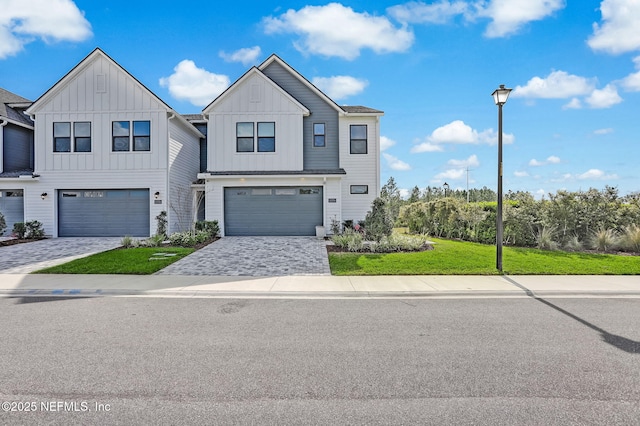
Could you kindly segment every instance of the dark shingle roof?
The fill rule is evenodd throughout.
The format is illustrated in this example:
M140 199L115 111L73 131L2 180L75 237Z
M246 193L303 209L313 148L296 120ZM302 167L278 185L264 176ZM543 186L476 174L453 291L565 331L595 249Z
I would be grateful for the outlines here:
M213 172L209 171L205 172L213 176L233 175L237 176L238 175L328 175L332 174L336 175L341 174L346 174L346 171L343 169L322 169L320 170L302 170L294 171L290 170L280 171L258 171L254 170L248 171L215 171Z
M383 111L363 106L341 106L341 107L345 112L350 113L366 113L381 114L384 112Z
M196 121L197 122L201 121L205 121L203 115L201 114L181 114L183 118L190 122Z
M14 121L28 125L33 126L32 120L22 112L27 106L31 104L31 101L19 96L0 87L0 116L8 118ZM12 107L13 104L19 104L26 106L23 108Z

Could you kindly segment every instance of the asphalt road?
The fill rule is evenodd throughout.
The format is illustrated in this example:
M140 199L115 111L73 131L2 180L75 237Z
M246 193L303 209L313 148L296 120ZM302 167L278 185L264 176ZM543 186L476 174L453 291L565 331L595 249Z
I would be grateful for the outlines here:
M510 299L296 300L128 298L54 299L17 298L0 300L0 399L3 403L0 424L261 424L327 424L414 424L499 425L640 424L640 299Z

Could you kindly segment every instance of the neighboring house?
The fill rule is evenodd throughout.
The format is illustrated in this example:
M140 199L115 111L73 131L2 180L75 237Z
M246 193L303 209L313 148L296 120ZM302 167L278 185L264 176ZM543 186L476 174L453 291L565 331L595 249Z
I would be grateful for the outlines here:
M96 49L29 107L26 111L35 122L33 186L24 185L25 220L40 220L47 235L54 236L134 236L145 237L155 233L157 215L163 210L167 212L170 232L189 229L195 216L191 186L199 171L201 133L100 49Z
M7 228L4 235L11 233L14 223L24 221L25 208L24 203L24 193L36 183L33 174L34 167L33 122L23 111L31 105L31 101L0 88L0 212L4 215Z
M223 235L315 235L317 226L324 226L328 231L334 221L341 223L346 220L362 221L379 193L380 172L379 121L384 112L370 108L339 106L275 54L257 67L253 67L202 111L207 123L207 171L197 175L204 182L205 210L206 220L219 220Z

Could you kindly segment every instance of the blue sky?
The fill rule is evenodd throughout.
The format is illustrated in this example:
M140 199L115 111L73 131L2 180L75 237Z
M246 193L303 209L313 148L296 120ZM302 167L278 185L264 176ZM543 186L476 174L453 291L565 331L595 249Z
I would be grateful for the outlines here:
M103 50L180 113L196 113L249 68L275 53L342 105L366 105L386 112L380 123L384 151L381 158L383 184L392 175L402 189L449 184L451 188L465 188L468 174L471 187L496 187L497 161L497 110L490 94L501 84L514 89L504 109L504 190L524 190L539 196L562 189L575 190L616 186L622 194L640 191L638 164L640 157L640 0L447 0L407 2L353 1L338 3L276 2L200 2L195 6L166 1L24 0L0 0L0 86L34 101L96 47Z

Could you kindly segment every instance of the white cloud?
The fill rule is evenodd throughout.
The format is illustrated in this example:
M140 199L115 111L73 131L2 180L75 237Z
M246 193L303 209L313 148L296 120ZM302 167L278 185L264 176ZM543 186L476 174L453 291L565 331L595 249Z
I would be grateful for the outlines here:
M384 151L389 148L395 145L396 145L396 141L393 140L385 136L380 136L380 151Z
M79 10L75 3L70 0L3 0L0 15L0 60L18 53L28 43L38 38L46 42L53 41L66 41L79 42L87 39L92 36L91 24L85 19L83 12Z
M485 32L485 36L493 38L498 37L504 37L516 33L526 24L532 21L541 20L551 15L555 12L565 7L565 0L491 0L486 5L482 2L475 3L482 8L479 15L491 18L492 20Z
M595 90L584 100L591 108L596 109L601 109L608 108L621 102L622 102L622 98L618 94L616 87L611 84L609 84L602 89Z
M444 148L440 145L435 144L430 142L423 142L413 146L410 151L412 153L435 152L440 152L444 151Z
M473 154L469 158L461 160L459 160L453 159L449 160L447 164L451 166L461 168L474 167L478 167L480 164L479 159L478 161L477 155Z
M552 164L559 164L562 160L558 157L553 155L548 157L545 161L539 161L535 159L530 160L529 163L530 166L537 167Z
M245 67L256 63L261 53L261 48L258 46L254 46L249 48L242 48L233 52L229 53L222 51L219 52L219 56L227 62L237 62L242 63Z
M582 102L577 98L572 98L571 101L563 106L563 109L581 109L582 107Z
M636 92L640 91L640 71L630 74L622 80L621 79L621 84L624 89L631 92Z
M408 199L410 195L410 191L408 189L404 188L400 188L399 190L400 196L402 199Z
M331 98L335 100L339 100L361 93L368 84L368 80L359 79L349 76L333 76L331 77L317 77L313 78L312 83L316 86Z
M419 23L442 24L447 23L457 15L465 15L470 18L471 5L463 1L455 1L442 0L429 4L422 2L413 1L403 4L389 7L386 12L400 22L405 23Z
M450 169L438 174L434 177L434 179L439 180L447 179L452 180L458 180L464 178L466 175L466 171L463 169Z
M306 6L298 11L291 9L277 17L268 17L263 19L266 34L289 33L297 34L302 38L293 44L303 54L310 53L330 57L337 56L348 60L352 60L359 56L361 50L368 48L377 53L404 52L414 43L414 35L411 30L404 26L397 28L385 17L356 12L351 8L338 3L332 3L322 6Z
M524 86L517 86L512 93L513 97L535 98L556 99L562 99L591 93L595 88L595 79L588 79L584 77L569 74L564 71L553 71L546 78L534 77Z
M171 96L179 100L186 100L197 106L205 106L212 101L230 85L229 77L225 75L220 75L209 72L202 68L198 68L192 60L182 60L174 69L174 73L168 77L164 77L159 80L159 84L163 87L168 87Z
M596 135L602 135L609 134L614 132L614 129L612 128L604 128L602 129L598 129L593 132Z
M411 166L407 163L399 159L398 158L387 153L382 153L383 156L387 162L388 166L393 170L400 171L406 171L411 170Z
M587 41L589 46L594 50L604 51L613 54L618 54L633 51L640 50L640 33L638 29L640 26L640 2L636 0L602 0L600 7L602 18L602 23L593 23L593 34Z
M577 176L578 179L583 180L609 180L618 179L618 176L615 174L610 175L606 175L604 171L597 169L591 169Z
M544 189L540 189L538 190L537 190L535 194L539 197L541 198L545 196L547 194L545 190Z
M514 174L514 176L519 177L528 177L529 175L529 173L525 171L515 171Z

